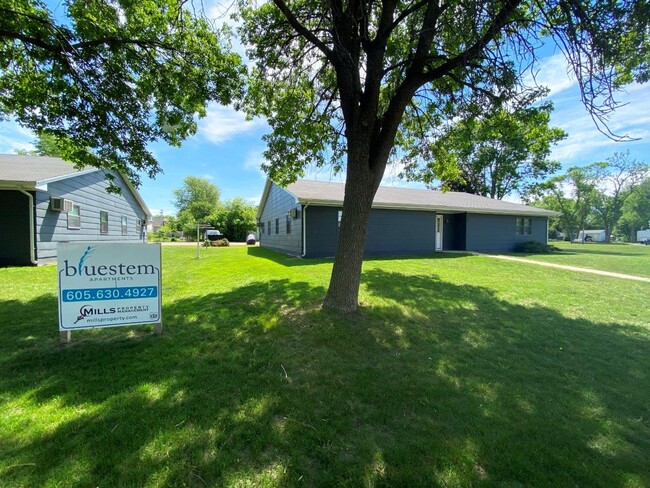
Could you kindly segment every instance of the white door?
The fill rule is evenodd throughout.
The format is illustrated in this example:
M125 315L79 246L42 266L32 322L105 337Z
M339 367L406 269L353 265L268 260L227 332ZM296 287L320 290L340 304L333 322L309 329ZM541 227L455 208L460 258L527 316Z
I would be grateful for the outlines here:
M443 215L438 214L436 217L435 243L435 250L442 250L443 244Z

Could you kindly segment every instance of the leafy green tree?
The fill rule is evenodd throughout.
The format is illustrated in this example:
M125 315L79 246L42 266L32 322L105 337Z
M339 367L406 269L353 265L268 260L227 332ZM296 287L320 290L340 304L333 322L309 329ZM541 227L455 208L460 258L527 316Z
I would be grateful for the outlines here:
M24 150L18 150L17 154L30 155L47 156L63 158L65 156L63 147L63 143L59 141L57 137L51 134L43 133L39 133L33 143L36 149L30 151Z
M594 210L599 217L605 232L607 242L610 242L612 230L621 218L624 204L637 190L638 185L645 179L650 171L650 166L643 162L629 158L629 152L624 153L616 153L606 161L595 163L584 168L584 170L595 183L596 189L595 195Z
M183 181L183 186L173 190L173 203L178 211L178 219L181 220L181 215L191 215L194 221L203 222L218 209L220 193L218 187L206 179L194 176L187 176Z
M559 212L561 215L557 218L558 226L572 240L578 237L579 231L586 229L597 198L597 190L595 182L590 178L589 172L582 167L572 167L563 175L557 176L534 186L530 189L527 199L533 205Z
M621 218L616 225L616 231L625 236L631 241L636 241L636 231L650 228L650 178L648 178L631 190L631 194L624 203Z
M442 179L442 189L465 192L500 199L518 190L525 191L527 186L546 177L559 169L559 163L548 159L552 146L567 136L562 129L548 126L553 106L550 101L532 107L536 95L520 101L514 101L514 106L502 106L493 110L488 107L472 107L472 112L477 111L478 115L468 114L454 123L445 127L431 145L431 159L423 172L413 175L430 184L436 179Z
M218 34L205 19L197 17L185 3L174 0L91 0L66 0L54 15L45 2L38 0L0 0L0 116L11 116L21 125L40 134L55 137L63 158L76 164L109 168L123 172L137 185L139 181L138 170L152 177L160 171L159 165L147 147L152 141L161 140L176 146L196 131L196 115L205 116L208 101L214 100L227 105L242 94L242 76L245 72L238 55L227 52L220 43Z
M241 242L245 241L248 234L255 231L256 227L256 215L257 207L249 203L242 198L235 198L224 203L211 218L211 224L222 232L230 241Z
M612 91L617 82L642 81L648 70L643 57L630 57L630 53L648 52L648 3L644 0L605 3L582 0L500 0L488 2L434 1L358 1L275 0L263 4L242 0L243 41L251 47L247 55L255 61L245 105L249 113L266 116L272 132L267 135L266 170L273 180L286 184L303 174L305 166L330 164L346 173L346 188L336 256L324 305L343 311L356 311L365 239L372 202L388 162L410 154L409 168L428 162L426 148L442 123L467 110L468 103L482 97L495 103L508 100L521 92L522 71L534 57L541 39L553 38L565 51L580 87L584 103L597 120L603 120L614 105ZM613 42L612 31L625 42Z

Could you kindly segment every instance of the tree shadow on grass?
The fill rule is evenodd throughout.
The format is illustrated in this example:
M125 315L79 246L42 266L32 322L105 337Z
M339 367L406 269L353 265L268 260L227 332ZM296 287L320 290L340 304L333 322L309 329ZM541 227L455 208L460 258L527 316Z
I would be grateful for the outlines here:
M164 307L165 335L158 339L145 329L113 329L79 335L72 346L61 349L51 343L48 330L34 324L28 334L36 337L36 345L28 347L19 336L5 336L0 365L3 404L9 405L1 434L0 483L26 487L60 482L70 486L104 485L221 486L232 484L318 486L348 485L425 486L642 486L650 481L649 453L650 343L646 329L613 323L605 324L566 318L550 308L519 305L500 299L488 288L456 285L428 277L373 270L364 273L365 292L380 302L346 318L319 309L324 289L286 279L252 283L222 294L209 294L173 301ZM10 406L19 400L51 418L52 426ZM51 308L51 296L23 306L27 308ZM28 314L15 302L10 309L16 317Z

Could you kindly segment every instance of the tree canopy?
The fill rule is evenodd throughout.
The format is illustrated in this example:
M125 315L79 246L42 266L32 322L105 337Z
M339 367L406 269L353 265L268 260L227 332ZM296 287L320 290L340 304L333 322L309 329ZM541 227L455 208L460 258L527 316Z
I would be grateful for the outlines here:
M537 93L529 99L514 100L514 106L502 106L493 110L489 107L471 108L481 114L462 116L447 127L431 142L431 158L422 172L416 172L413 177L431 184L438 179L442 179L442 188L455 191L462 191L492 198L501 199L515 191L524 191L527 187L560 169L560 163L548 159L552 146L567 136L561 128L549 127L552 105L549 101L533 106Z
M219 205L220 192L217 186L206 179L194 176L187 176L183 181L183 187L172 190L173 196L173 205L177 208L179 219L181 219L182 214L188 214L196 222L202 223L207 217L215 212Z
M219 35L205 19L195 16L185 3L174 0L140 0L136 2L123 0L66 0L56 16L41 0L0 0L0 116L11 116L21 125L38 133L57 137L64 158L78 165L91 165L120 171L139 184L139 170L153 176L161 170L147 144L160 139L174 146L196 131L196 117L205 115L207 101L214 100L227 105L242 94L242 76L244 72L239 56L224 49L219 40Z
M630 80L645 81L648 73L648 26L650 6L643 0L593 2L585 0L563 0L468 2L462 0L416 1L357 1L274 0L257 6L242 0L243 38L252 47L248 56L256 62L245 104L250 114L265 115L272 130L267 136L266 169L273 179L284 184L304 174L305 165L331 165L346 172L346 188L336 256L325 305L342 311L356 310L364 245L371 205L389 160L400 161L414 170L430 160L429 144L441 128L478 99L497 105L521 96L525 68L533 66L538 52L545 42L554 42L563 50L578 82L585 106L597 121L605 121L608 113L616 107L612 90Z

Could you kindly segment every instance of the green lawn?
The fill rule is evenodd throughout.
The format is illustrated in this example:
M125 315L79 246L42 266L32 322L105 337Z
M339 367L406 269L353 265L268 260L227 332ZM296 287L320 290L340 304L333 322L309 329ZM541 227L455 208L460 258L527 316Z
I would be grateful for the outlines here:
M320 309L332 262L293 259L256 248L205 248L197 261L192 247L163 247L164 336L154 337L149 326L77 332L67 347L58 346L55 267L0 269L0 485L10 487L63 486L350 486L649 487L650 483L650 333L647 308L650 284L575 273L477 256L449 256L369 260L364 265L361 312L345 318Z
M650 277L650 246L618 243L612 244L590 243L550 242L562 251L550 254L530 254L512 253L514 255L536 260L600 270L640 276Z

